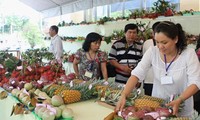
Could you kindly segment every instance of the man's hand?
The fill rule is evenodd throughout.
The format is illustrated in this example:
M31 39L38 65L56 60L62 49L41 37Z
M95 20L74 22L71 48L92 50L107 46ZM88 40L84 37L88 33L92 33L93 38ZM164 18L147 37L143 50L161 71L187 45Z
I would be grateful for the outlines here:
M131 73L132 69L127 65L121 65L120 68L120 70L129 74Z

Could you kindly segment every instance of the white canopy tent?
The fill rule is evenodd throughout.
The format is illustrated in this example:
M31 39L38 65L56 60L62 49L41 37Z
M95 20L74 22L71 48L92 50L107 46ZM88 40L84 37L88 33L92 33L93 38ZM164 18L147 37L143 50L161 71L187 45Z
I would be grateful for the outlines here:
M111 4L117 2L122 2L127 0L18 0L25 4L42 13L44 18L52 17L74 12L91 8L98 6L109 4Z

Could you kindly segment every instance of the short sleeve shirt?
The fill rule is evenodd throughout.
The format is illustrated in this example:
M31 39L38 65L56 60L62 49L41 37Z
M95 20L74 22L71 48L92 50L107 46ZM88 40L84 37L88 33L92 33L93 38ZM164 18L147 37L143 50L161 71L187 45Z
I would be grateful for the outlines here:
M94 60L89 60L86 55L87 51L86 53L83 49L79 49L75 54L75 56L77 60L80 60L79 67L79 71L80 79L87 81L90 80L95 80L99 79L100 75L100 64L103 62L107 62L107 54L104 52L100 50L99 49L96 53L96 56ZM86 71L88 71L92 72L92 77L90 78L86 76L85 75Z

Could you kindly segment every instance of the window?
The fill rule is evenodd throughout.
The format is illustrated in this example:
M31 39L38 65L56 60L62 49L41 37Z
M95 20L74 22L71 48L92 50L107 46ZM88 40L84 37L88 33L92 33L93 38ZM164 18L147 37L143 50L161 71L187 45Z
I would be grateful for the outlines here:
M145 3L144 3L146 7L147 10L151 10L151 7L154 7L153 3L158 1L156 0L145 0ZM180 6L179 3L180 5L180 0L164 0L167 1L173 4L174 6L175 4L175 10L178 11L180 10Z
M123 3L122 2L118 2L118 3L111 4L110 7L110 17L116 18L122 16L123 16Z
M100 6L96 7L97 20L98 20L103 17L108 16L108 5L103 5L105 6Z
M124 5L124 9L125 7L124 12L124 16L126 17L130 15L131 13L132 12L137 9L141 9L142 7L142 0L129 0L125 2Z
M79 23L83 21L84 21L84 11L82 10L83 11L73 12L75 13L70 13L70 17L71 21L73 21L75 23Z
M141 9L143 7L142 4L143 6L143 1L139 0L128 0L124 2L120 2L109 5L111 6L110 11L110 17L115 17L113 18L120 17L125 16L125 17L129 16L130 13L131 15L131 11L133 11L137 9Z

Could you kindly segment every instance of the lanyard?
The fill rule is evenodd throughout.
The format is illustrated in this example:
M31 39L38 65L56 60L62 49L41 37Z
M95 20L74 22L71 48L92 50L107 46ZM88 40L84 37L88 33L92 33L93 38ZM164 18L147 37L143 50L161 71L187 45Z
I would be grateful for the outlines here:
M166 55L164 53L165 66L166 74L164 75L167 75L167 72L169 68L174 61L177 56L177 53L176 55L169 64L167 67L167 64Z
M95 58L93 60L89 52L88 53L88 54L92 62L88 65L88 70L91 71L93 70L94 65L96 57L96 53L95 55Z
M91 60L94 61L95 61L96 57L96 53L94 58L93 60L89 52L88 53L88 54Z

